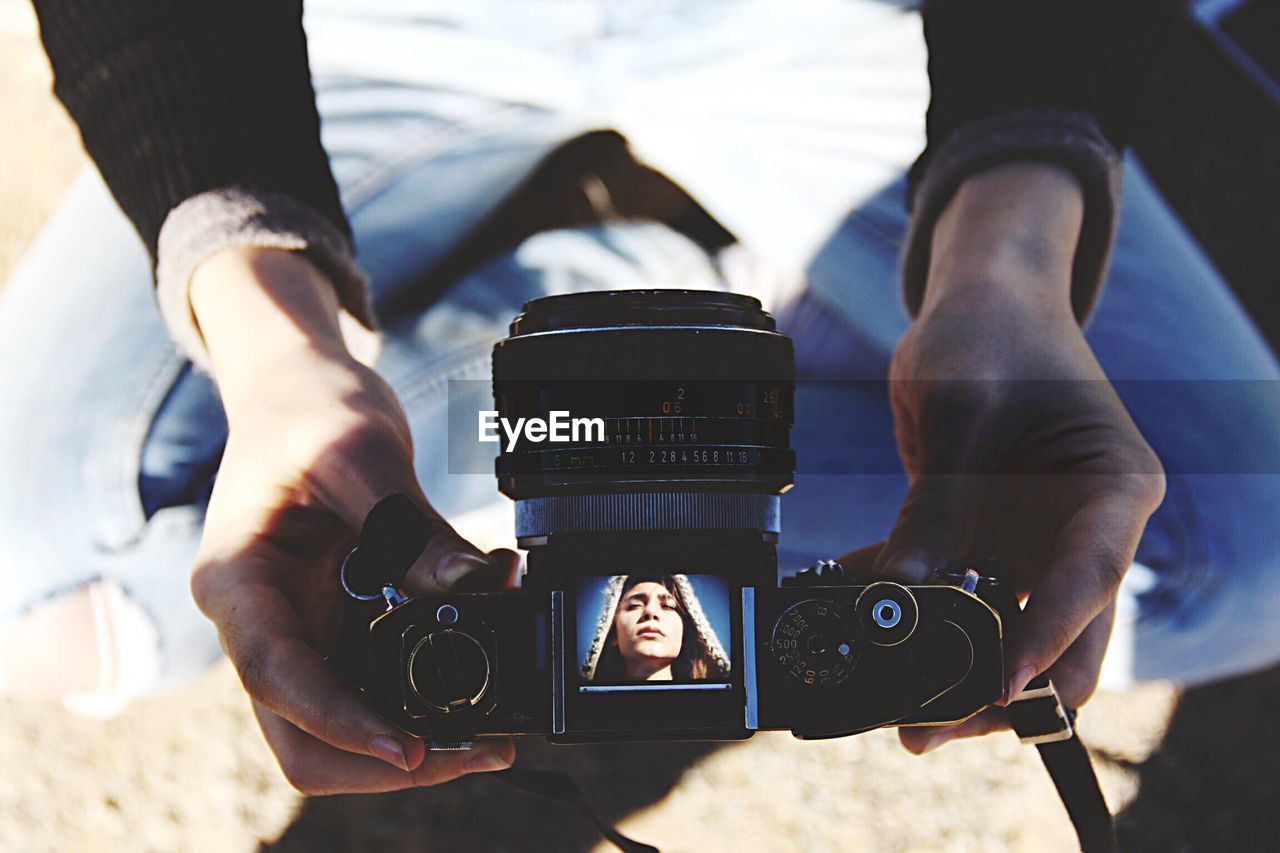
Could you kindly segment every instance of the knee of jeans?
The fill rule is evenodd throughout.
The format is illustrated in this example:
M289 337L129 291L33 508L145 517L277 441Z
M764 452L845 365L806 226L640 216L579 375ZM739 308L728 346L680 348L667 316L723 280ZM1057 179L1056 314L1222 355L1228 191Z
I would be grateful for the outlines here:
M1167 678L1190 685L1249 672L1280 662L1280 621L1271 616L1280 609L1280 550L1275 547L1274 519L1280 516L1280 474L1171 475L1165 504L1156 512L1139 548L1138 560L1152 569L1154 582L1138 598L1134 669L1140 678Z

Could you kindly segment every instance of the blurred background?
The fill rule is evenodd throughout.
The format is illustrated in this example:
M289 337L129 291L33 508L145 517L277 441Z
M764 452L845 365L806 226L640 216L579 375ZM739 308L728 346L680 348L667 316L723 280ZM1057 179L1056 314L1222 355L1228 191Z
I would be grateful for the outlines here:
M609 849L572 807L544 802L489 779L465 779L439 788L379 796L304 798L292 790L275 767L233 672L225 663L181 694L144 701L105 723L74 715L56 704L0 703L0 850L254 850ZM921 758L906 753L891 730L836 742L805 744L776 733L731 746L698 745L562 747L533 743L521 748L524 763L570 770L621 831L664 849L1075 850L1071 826L1035 752L1008 734L954 744ZM1280 5L1268 0L1211 0L1190 7L1157 74L1136 148L1159 185L1221 268L1276 347L1280 337L1274 261L1280 222ZM1180 694L1162 683L1095 697L1079 725L1094 752L1106 797L1118 817L1124 850L1273 849L1280 832L1280 756L1269 727L1280 717L1280 670ZM0 284L8 276L71 180L87 164L74 127L50 93L51 79L28 0L0 0Z

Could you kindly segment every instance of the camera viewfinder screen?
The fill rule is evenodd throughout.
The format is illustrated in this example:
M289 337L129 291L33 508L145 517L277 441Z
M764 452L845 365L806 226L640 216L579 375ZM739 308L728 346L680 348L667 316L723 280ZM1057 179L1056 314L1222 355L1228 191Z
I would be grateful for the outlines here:
M724 578L716 575L656 574L591 577L581 579L577 592L577 642L579 678L583 684L653 686L668 684L728 681L732 670L729 590Z

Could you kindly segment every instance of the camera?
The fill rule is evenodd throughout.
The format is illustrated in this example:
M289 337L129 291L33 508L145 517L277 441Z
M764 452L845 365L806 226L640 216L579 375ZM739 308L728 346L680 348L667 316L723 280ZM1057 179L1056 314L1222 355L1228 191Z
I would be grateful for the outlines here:
M499 490L514 500L517 540L529 557L519 590L406 597L396 584L425 543L408 500L367 528L342 573L344 587L366 607L353 615L339 664L384 719L439 746L489 734L544 735L557 743L641 739L741 740L760 730L789 730L802 739L842 736L883 726L954 723L995 702L1002 694L1002 631L1017 603L984 567L955 563L926 585L858 581L830 561L779 579L777 552L783 495L793 484L794 362L791 342L754 298L722 292L643 290L552 296L528 302L493 351L493 391L497 420L505 424L582 423L582 431L512 428L495 461Z

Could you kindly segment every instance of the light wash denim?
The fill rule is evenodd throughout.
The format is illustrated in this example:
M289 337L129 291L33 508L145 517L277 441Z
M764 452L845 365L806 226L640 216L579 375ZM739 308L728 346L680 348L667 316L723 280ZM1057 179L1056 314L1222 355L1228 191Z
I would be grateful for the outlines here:
M491 477L447 473L447 381L488 377L490 349L525 300L549 293L644 286L728 288L757 294L796 340L799 376L883 380L893 347L909 323L898 296L897 255L906 225L903 172L921 148L928 90L919 20L896 3L816 1L802 4L561 0L537 3L310 0L306 19L324 136L378 306L402 291L500 202L553 147L589 129L612 127L626 134L637 154L681 183L743 242L715 259L661 225L633 223L540 234L464 276L424 315L383 317L386 339L378 367L401 396L413 427L418 475L432 502L451 520L496 510L499 526L511 523ZM215 390L172 348L154 307L147 256L95 173L79 179L0 297L0 526L0 621L100 577L116 581L157 624L163 665L154 688L173 688L220 656L215 631L189 600L188 576L227 428ZM1256 669L1280 658L1280 556L1275 535L1280 509L1280 408L1275 401L1277 361L1223 281L1130 157L1115 262L1087 338L1124 399L1170 474L1168 497L1150 522L1124 590L1112 682L1158 677L1193 683ZM801 382L792 442L801 460L796 486L783 500L782 569L793 569L886 536L905 492L883 384ZM1267 393L1223 393L1224 380L1247 380Z

